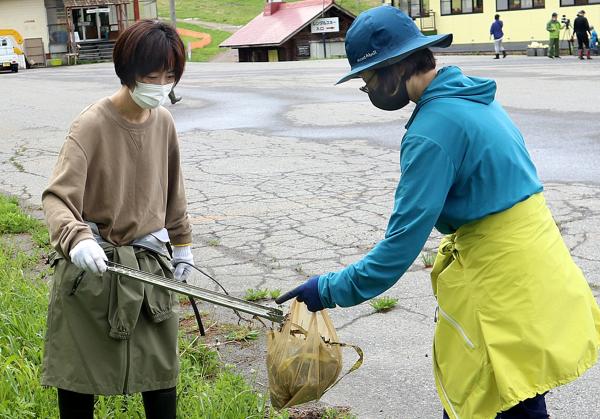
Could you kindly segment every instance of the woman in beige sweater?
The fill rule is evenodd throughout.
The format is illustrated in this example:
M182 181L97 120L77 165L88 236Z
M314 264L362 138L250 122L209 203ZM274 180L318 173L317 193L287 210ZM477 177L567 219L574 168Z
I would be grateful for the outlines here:
M58 399L61 418L93 418L94 394L110 395L142 392L147 418L175 418L178 369L177 338L178 319L172 309L176 299L168 291L128 280L106 272L108 260L167 277L182 279L193 264L191 228L188 218L177 136L171 115L162 105L182 75L185 63L185 50L182 41L171 26L155 21L144 20L123 31L116 43L113 56L116 73L121 82L121 88L114 94L86 108L73 122L59 156L50 184L43 194L42 201L55 252L51 259L55 272L49 308L43 365L42 385L58 387Z

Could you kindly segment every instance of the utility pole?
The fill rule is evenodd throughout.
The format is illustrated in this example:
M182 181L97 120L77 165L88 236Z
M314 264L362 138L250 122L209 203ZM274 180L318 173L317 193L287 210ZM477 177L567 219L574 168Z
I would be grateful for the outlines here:
M173 27L176 27L176 19L175 4L175 0L170 0L170 16Z
M323 47L324 58L326 58L326 33L322 33ZM323 0L322 5L322 11L321 16L323 19L324 15L324 11L325 1Z
M133 3L134 17L134 19L136 22L141 19L140 18L139 0L134 0Z

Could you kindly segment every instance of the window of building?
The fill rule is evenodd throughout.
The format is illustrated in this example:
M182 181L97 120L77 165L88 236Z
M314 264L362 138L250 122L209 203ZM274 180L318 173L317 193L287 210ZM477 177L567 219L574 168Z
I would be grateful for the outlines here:
M582 5L595 4L599 4L600 0L560 0L560 6L569 6Z
M496 0L496 11L507 11L528 9L545 8L545 0ZM564 1L582 1L580 0L561 0L561 4ZM596 1L592 0L590 1Z
M392 2L393 5L398 5L399 8L411 17L414 18L425 17L429 16L430 12L429 0L397 0Z
M460 14L483 13L483 0L441 0L441 15L455 15Z

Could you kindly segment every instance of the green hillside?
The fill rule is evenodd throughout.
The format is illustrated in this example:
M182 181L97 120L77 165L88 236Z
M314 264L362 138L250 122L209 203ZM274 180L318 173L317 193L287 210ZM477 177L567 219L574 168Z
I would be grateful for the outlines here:
M243 25L260 13L264 6L265 0L175 0L176 8L176 13L178 18L195 18L206 21L236 25ZM337 0L336 3L355 14L375 6L381 5L381 0ZM169 17L169 0L158 0L159 17Z
M209 61L218 54L226 50L222 48L219 48L219 44L232 35L230 33L213 29L206 28L202 26L183 22L178 22L177 27L210 34L212 38L212 42L204 48L194 49L192 53L191 61L196 62L204 62ZM187 42L194 42L196 39L182 35L182 39L187 46Z

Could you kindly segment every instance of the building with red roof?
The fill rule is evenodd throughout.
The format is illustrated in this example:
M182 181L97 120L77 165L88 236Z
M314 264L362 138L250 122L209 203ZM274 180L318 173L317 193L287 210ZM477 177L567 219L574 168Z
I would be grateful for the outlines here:
M353 14L336 4L334 0L307 0L288 3L284 1L272 0L266 0L263 12L219 45L239 50L239 62L276 61L289 61L314 58L345 57L344 41L347 30L355 18Z

